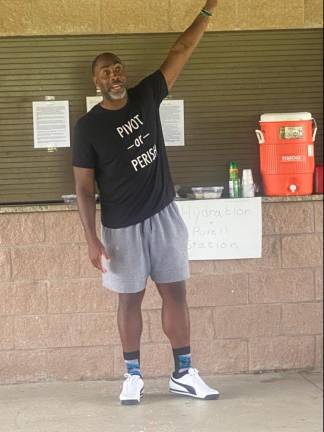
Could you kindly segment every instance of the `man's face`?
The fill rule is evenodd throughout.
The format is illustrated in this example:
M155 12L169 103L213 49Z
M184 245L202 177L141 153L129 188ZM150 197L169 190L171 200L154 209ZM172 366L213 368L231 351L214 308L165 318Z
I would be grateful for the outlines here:
M105 58L99 61L95 69L94 82L97 88L99 88L103 96L108 99L113 100L117 100L121 99L125 97L127 92L126 88L127 78L125 70L123 65L115 59Z

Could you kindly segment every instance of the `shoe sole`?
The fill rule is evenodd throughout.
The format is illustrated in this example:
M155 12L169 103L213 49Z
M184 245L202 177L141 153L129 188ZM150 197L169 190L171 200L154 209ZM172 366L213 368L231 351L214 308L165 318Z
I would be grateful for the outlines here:
M135 399L123 400L120 401L121 405L130 406L135 405L139 405L141 401L144 397L144 395L145 394L141 393L140 398L140 400Z
M204 396L206 397L202 397L188 393L183 392L170 389L169 388L169 392L175 394L183 396L190 397L203 400L215 400L219 399L220 395L215 394Z

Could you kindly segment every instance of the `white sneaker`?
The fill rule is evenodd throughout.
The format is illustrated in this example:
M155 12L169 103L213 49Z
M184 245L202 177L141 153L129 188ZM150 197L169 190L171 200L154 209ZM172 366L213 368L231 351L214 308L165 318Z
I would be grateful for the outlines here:
M119 398L122 405L134 405L139 404L142 397L144 393L144 384L143 380L139 375L135 375L125 374L126 379L123 384L122 391Z
M169 390L170 392L195 398L201 399L210 400L218 399L220 395L218 391L210 388L206 384L199 375L199 371L196 369L190 368L187 374L180 378L176 378L172 375L169 382Z

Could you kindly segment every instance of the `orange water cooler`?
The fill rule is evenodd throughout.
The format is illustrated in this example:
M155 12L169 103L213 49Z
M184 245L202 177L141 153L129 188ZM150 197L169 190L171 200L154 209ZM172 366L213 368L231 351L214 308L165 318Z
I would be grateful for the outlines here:
M314 173L315 168L314 143L317 131L316 123L311 114L306 112L300 113L263 114L260 119L260 130L256 130L260 146L260 170L263 182L265 195L272 196L308 195L313 193Z

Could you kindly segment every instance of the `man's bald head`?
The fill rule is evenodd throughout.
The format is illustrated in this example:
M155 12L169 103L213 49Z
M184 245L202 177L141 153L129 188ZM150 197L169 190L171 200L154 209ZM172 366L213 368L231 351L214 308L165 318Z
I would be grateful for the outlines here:
M122 64L122 63L119 57L116 55L112 53L106 52L107 53L102 53L97 56L94 60L92 64L92 71L93 77L96 73L96 69L98 65L104 62L108 64L118 64L116 63Z
M106 101L119 100L125 99L127 96L127 76L122 63L119 57L112 53L107 52L98 55L93 61L92 66L93 81L96 87L97 91L100 91Z

